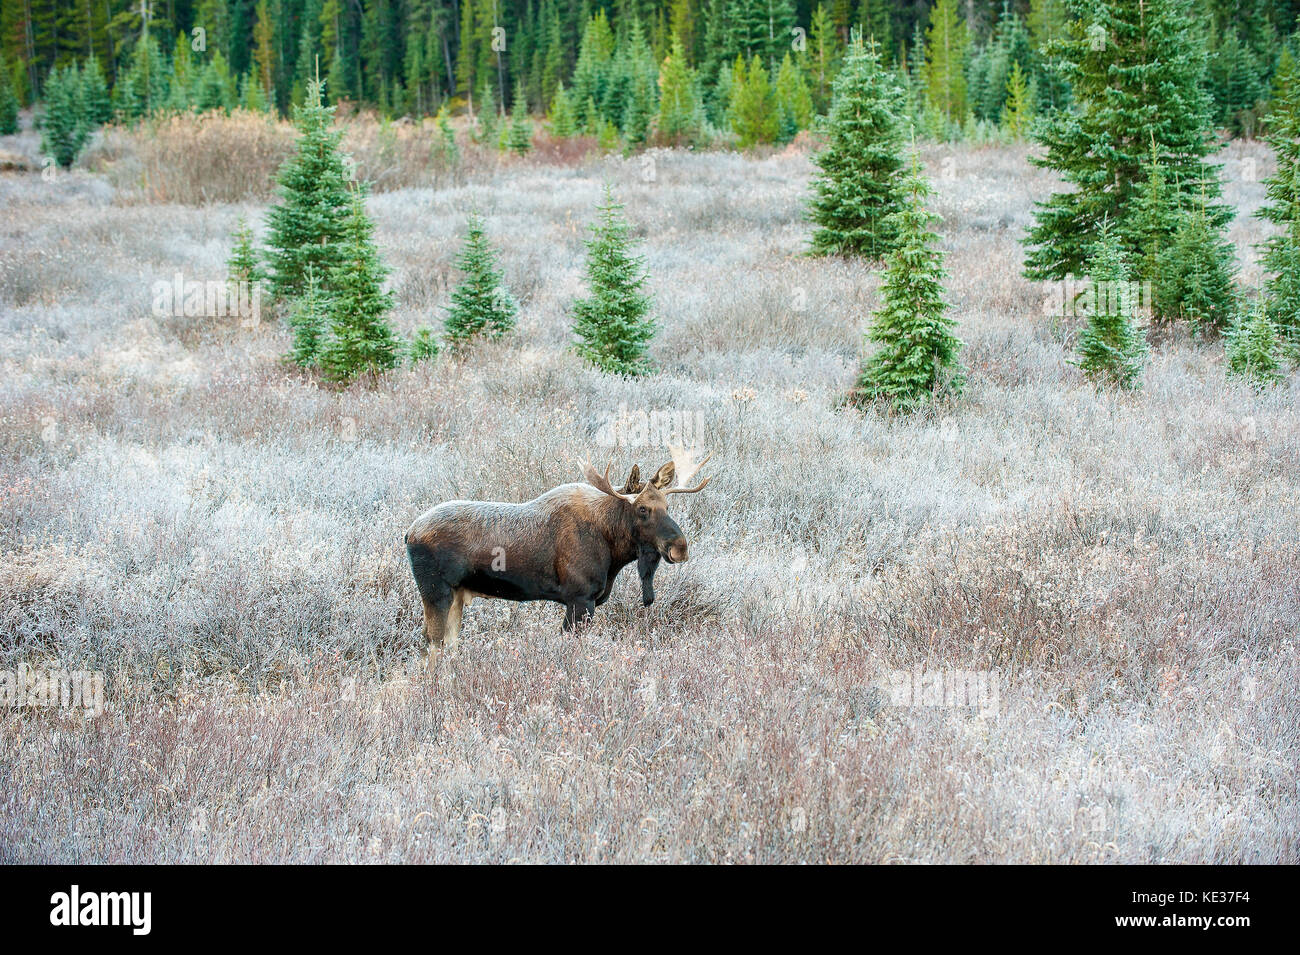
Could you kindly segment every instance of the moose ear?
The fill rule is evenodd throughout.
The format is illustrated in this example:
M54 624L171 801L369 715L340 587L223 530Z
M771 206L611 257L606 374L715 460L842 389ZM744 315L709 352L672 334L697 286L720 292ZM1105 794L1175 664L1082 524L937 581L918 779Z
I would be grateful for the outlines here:
M631 470L626 482L620 492L624 494L636 494L640 492L644 486L640 479L639 465L634 465Z
M671 486L675 478L675 464L671 461L658 470L650 482L655 488L662 489Z

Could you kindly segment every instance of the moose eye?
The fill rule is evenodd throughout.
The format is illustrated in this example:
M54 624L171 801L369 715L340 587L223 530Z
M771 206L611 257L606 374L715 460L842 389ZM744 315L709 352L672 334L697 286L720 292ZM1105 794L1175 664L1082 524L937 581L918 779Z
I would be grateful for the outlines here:
M640 506L638 509L638 516L642 517L646 517L648 514L648 508L644 506Z

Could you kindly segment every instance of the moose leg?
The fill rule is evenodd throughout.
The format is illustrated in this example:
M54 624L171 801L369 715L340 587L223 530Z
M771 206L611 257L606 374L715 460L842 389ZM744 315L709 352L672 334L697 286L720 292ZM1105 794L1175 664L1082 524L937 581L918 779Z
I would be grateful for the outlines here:
M464 606L472 599L465 589L456 589L448 613L443 645L444 649L449 652L455 651L458 647Z
M450 629L450 618L452 606L455 601L455 594L449 586L441 583L426 582L420 589L424 618L424 635L427 641L426 672L432 673L444 647L444 643ZM456 616L456 624L453 642L459 630L459 610Z
M647 607L651 605L655 598L653 583L653 577L661 559L660 553L655 548L640 548L638 554L637 567L642 586L643 606Z

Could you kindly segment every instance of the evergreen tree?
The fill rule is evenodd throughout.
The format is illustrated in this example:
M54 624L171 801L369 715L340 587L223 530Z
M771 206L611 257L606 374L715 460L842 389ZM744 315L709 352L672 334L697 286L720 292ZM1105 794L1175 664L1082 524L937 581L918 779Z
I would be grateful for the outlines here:
M91 128L95 128L111 121L113 116L112 104L105 78L97 57L92 54L82 67L81 74L87 121Z
M1163 280L1160 269L1163 254L1171 245L1181 217L1178 209L1174 204L1176 197L1165 183L1166 174L1153 140L1150 159L1145 170L1145 179L1135 200L1132 225L1130 229L1131 243L1138 251L1134 260L1137 268L1137 279L1155 289L1163 288ZM1160 322L1175 316L1162 314L1160 303L1153 302L1154 318Z
M759 143L769 143L774 141L778 133L778 120L774 93L770 84L768 74L759 58L756 54L750 60L747 69L743 60L738 56L733 72L732 94L729 111L731 127L738 137L738 145L743 149Z
M1275 172L1265 181L1267 202L1256 214L1279 227L1280 232L1263 242L1265 268L1271 273L1264 290L1264 305L1270 319L1291 347L1300 346L1300 81L1283 75L1282 81L1275 84L1278 93L1269 112L1267 141L1274 151L1277 165Z
M680 38L674 38L669 53L664 59L660 73L660 107L658 121L658 132L661 138L669 142L691 141L700 133L702 108L695 91L695 76L686 61L685 53Z
M812 98L802 71L795 64L791 54L787 52L782 60L777 76L775 98L778 121L778 142L790 142L801 129L806 129L811 125L813 114Z
M19 103L13 87L12 77L8 66L2 53L0 53L0 135L11 135L19 132Z
M1236 306L1236 293L1234 283L1235 266L1232 247L1213 227L1204 208L1182 213L1172 244L1158 257L1159 283L1154 286L1154 303L1158 313L1165 318L1186 320L1197 338L1219 333L1232 321Z
M441 164L445 169L454 169L460 165L460 152L454 132L445 109L439 111L437 122L439 133L439 139L435 147Z
M957 323L947 315L944 301L942 252L934 247L938 237L930 228L937 219L926 207L926 198L934 193L922 176L914 154L910 171L905 173L901 187L904 198L902 208L893 214L891 224L898 241L886 258L887 266L881 289L882 301L866 338L879 346L863 365L848 402L861 407L882 400L899 410L911 409L943 393L959 394L965 379L957 356L962 344L952 332Z
M1235 322L1229 332L1225 351L1229 376L1245 379L1261 390L1281 381L1283 377L1282 345L1277 329L1268 316L1267 309L1257 302L1247 315Z
M586 269L591 296L576 302L573 309L577 353L602 371L634 376L647 370L646 350L656 331L655 323L649 316L651 301L644 288L647 281L643 258L632 256L628 223L608 184L592 236L587 242L588 255Z
M1030 91L1018 63L1013 63L1007 80L1006 101L1002 115L1002 124L1013 137L1018 140L1024 139L1028 132L1033 110Z
M89 135L89 126L80 76L74 65L52 70L45 86L45 110L42 122L43 141L42 148L60 167L69 168L83 147Z
M814 195L807 215L818 226L812 237L812 253L824 255L854 255L877 260L894 246L898 213L904 208L902 138L899 115L903 107L901 91L888 72L881 67L876 50L856 39L835 84L826 147L812 158L821 171L813 182Z
M575 113L569 93L565 89L563 83L559 81L551 102L550 124L551 134L559 138L567 138L578 133Z
M1075 362L1094 383L1115 385L1125 389L1139 389L1147 351L1145 339L1133 324L1137 303L1136 287L1127 270L1124 251L1117 232L1105 222L1094 248L1095 255L1090 273L1095 293L1093 306L1089 311L1087 324L1079 336L1079 360Z
M289 359L303 368L312 368L318 364L325 339L327 316L329 303L315 275L314 269L309 265L307 269L305 292L294 301L287 320L293 337Z
M262 277L257 253L253 241L253 232L242 217L238 223L231 255L227 262L227 269L230 282L236 284L246 282L251 285L260 281Z
M416 329L408 347L408 354L411 364L416 364L423 361L430 360L438 355L439 347L433 329L425 325Z
M137 43L132 54L130 66L125 75L119 79L113 90L117 113L128 123L150 115L166 106L169 90L167 65L153 37L149 36Z
M344 226L337 264L331 270L329 278L331 297L327 307L328 337L320 351L320 366L328 378L345 383L364 373L381 371L395 367L402 357L402 346L385 317L393 303L392 293L383 291L382 285L388 270L382 263L373 241L373 226L365 211L362 190L354 190Z
M478 98L478 105L476 139L479 143L490 145L497 145L501 130L495 99L492 93L491 85L486 79L480 86Z
M445 320L444 333L448 341L459 348L482 331L497 338L514 327L519 305L502 284L503 274L497 265L497 254L486 239L482 218L476 214L470 214L465 243L456 264L465 276L451 295L451 305Z
M941 112L949 123L963 123L967 110L967 93L964 67L970 40L967 26L957 12L957 0L939 0L931 10L926 37L926 67L925 80L928 100L931 106Z
M528 116L527 103L522 79L517 82L515 91L507 142L510 149L520 155L528 154L532 147L532 123Z
M1068 37L1053 48L1073 89L1077 110L1057 112L1036 128L1035 138L1047 148L1044 156L1031 156L1031 163L1058 171L1072 187L1037 205L1036 221L1027 238L1026 276L1035 279L1062 279L1069 273L1080 274L1103 222L1111 222L1127 253L1141 254L1133 229L1134 199L1141 192L1152 141L1164 170L1173 208L1192 209L1205 193L1209 220L1217 230L1232 216L1229 209L1215 203L1220 187L1216 170L1205 162L1212 148L1208 98L1201 86L1203 54L1194 34L1188 32L1186 0L1068 0L1068 8L1078 17Z
M349 216L348 173L339 147L342 132L330 129L334 108L321 103L321 84L314 79L308 83L306 103L294 112L299 135L294 155L285 162L278 173L279 201L268 213L267 262L270 268L269 289L275 298L290 299L304 291L308 265L313 268L326 292L333 292L334 268L341 260L344 225Z

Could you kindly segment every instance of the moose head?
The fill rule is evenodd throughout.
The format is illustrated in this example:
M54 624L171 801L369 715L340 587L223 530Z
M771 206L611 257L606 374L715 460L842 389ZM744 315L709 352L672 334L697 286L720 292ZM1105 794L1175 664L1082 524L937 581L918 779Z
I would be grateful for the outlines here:
M609 481L610 464L601 475L588 461L581 466L587 482L620 503L638 547L644 550L652 550L670 563L680 563L688 560L688 544L679 526L667 513L667 495L697 493L710 482L707 477L694 487L673 487L677 474L677 464L671 461L660 467L648 482L640 482L639 467L634 467L623 487L616 490ZM708 455L696 465L686 464L690 471L683 476L689 481L713 455ZM681 456L673 449L676 457Z

